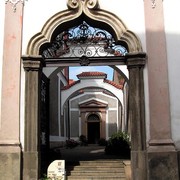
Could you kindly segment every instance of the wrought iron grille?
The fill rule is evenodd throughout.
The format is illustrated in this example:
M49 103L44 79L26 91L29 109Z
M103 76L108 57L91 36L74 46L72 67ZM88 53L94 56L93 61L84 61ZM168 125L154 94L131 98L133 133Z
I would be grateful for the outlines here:
M99 116L95 114L90 114L88 117L88 121L100 121Z
M105 30L99 29L100 28L95 28L89 25L84 21L79 25L75 27L71 28L66 31L61 32L60 34L56 36L55 41L51 42L48 48L44 49L42 52L42 56L45 58L51 58L70 57L80 57L84 56L88 57L115 56L123 56L127 53L127 49L123 46L119 44L117 44L111 34Z

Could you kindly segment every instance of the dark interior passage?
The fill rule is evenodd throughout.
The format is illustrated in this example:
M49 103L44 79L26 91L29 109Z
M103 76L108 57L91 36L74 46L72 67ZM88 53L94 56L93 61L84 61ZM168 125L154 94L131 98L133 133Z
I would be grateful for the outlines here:
M97 144L100 137L100 123L98 122L89 122L88 125L88 143L91 144Z

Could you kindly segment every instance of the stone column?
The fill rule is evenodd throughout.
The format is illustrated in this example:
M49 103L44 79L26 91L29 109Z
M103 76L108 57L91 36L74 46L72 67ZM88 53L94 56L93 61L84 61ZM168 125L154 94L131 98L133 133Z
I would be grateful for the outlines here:
M125 57L127 57L127 65L129 72L129 118L131 125L131 157L132 179L135 180L146 180L146 140L145 125L145 121L144 100L144 92L143 73L143 69L145 64L146 56L143 52L142 54L138 53L140 54L129 54Z
M168 80L168 71L166 41L164 23L163 5L163 1L155 1L145 0L144 3L145 14L146 36L146 47L148 55L148 71L149 93L150 122L150 137L148 151L148 180L155 179L172 179L174 180L178 179L178 172L177 153L175 150L174 144L171 137L171 130L170 107L169 93Z
M4 56L0 57L3 63L2 74L2 93L1 102L0 125L0 179L6 180L15 179L21 179L21 154L20 131L20 78L21 54L22 38L23 6L22 1L16 2L14 6L11 2L7 0L8 1L4 1L5 11L5 17L3 22L1 22L1 25L4 29L4 39L3 50L3 55Z
M25 140L23 156L23 178L27 180L35 179L39 179L40 171L40 118L40 88L42 69L42 62L41 58L35 58L31 59L30 57L23 57L23 63L25 71L25 124L25 136L24 138Z

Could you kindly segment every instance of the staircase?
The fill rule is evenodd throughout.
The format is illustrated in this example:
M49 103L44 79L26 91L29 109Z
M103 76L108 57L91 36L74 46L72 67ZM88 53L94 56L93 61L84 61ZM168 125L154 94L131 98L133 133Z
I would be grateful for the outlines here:
M115 180L113 179L120 180L126 180L124 166L122 161L120 160L98 160L94 161L86 161L72 162L66 163L66 170L67 180L99 180L103 179L108 180Z

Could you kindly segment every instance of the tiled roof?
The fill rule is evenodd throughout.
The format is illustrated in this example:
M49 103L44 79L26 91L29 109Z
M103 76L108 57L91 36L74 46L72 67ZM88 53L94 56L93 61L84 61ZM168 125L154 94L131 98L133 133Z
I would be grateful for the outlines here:
M117 88L118 89L123 89L123 85L118 84L112 81L105 79L104 82L109 84Z
M61 90L66 90L78 83L81 81L79 79L78 81L74 81L71 83L61 88Z
M83 72L77 75L78 78L81 77L96 76L105 76L108 74L101 72Z
M106 75L105 73L101 72L83 72L80 74L76 76L78 76L82 77L95 76L102 76ZM113 81L112 81L105 79L104 78L104 82L109 84L113 86L118 89L123 89L123 85L122 84L118 84ZM71 79L69 80L69 84L61 88L63 89L60 90L66 90L70 88L76 84L80 83L80 80L76 81L75 81Z
M76 82L73 80L73 79L69 79L69 84Z

